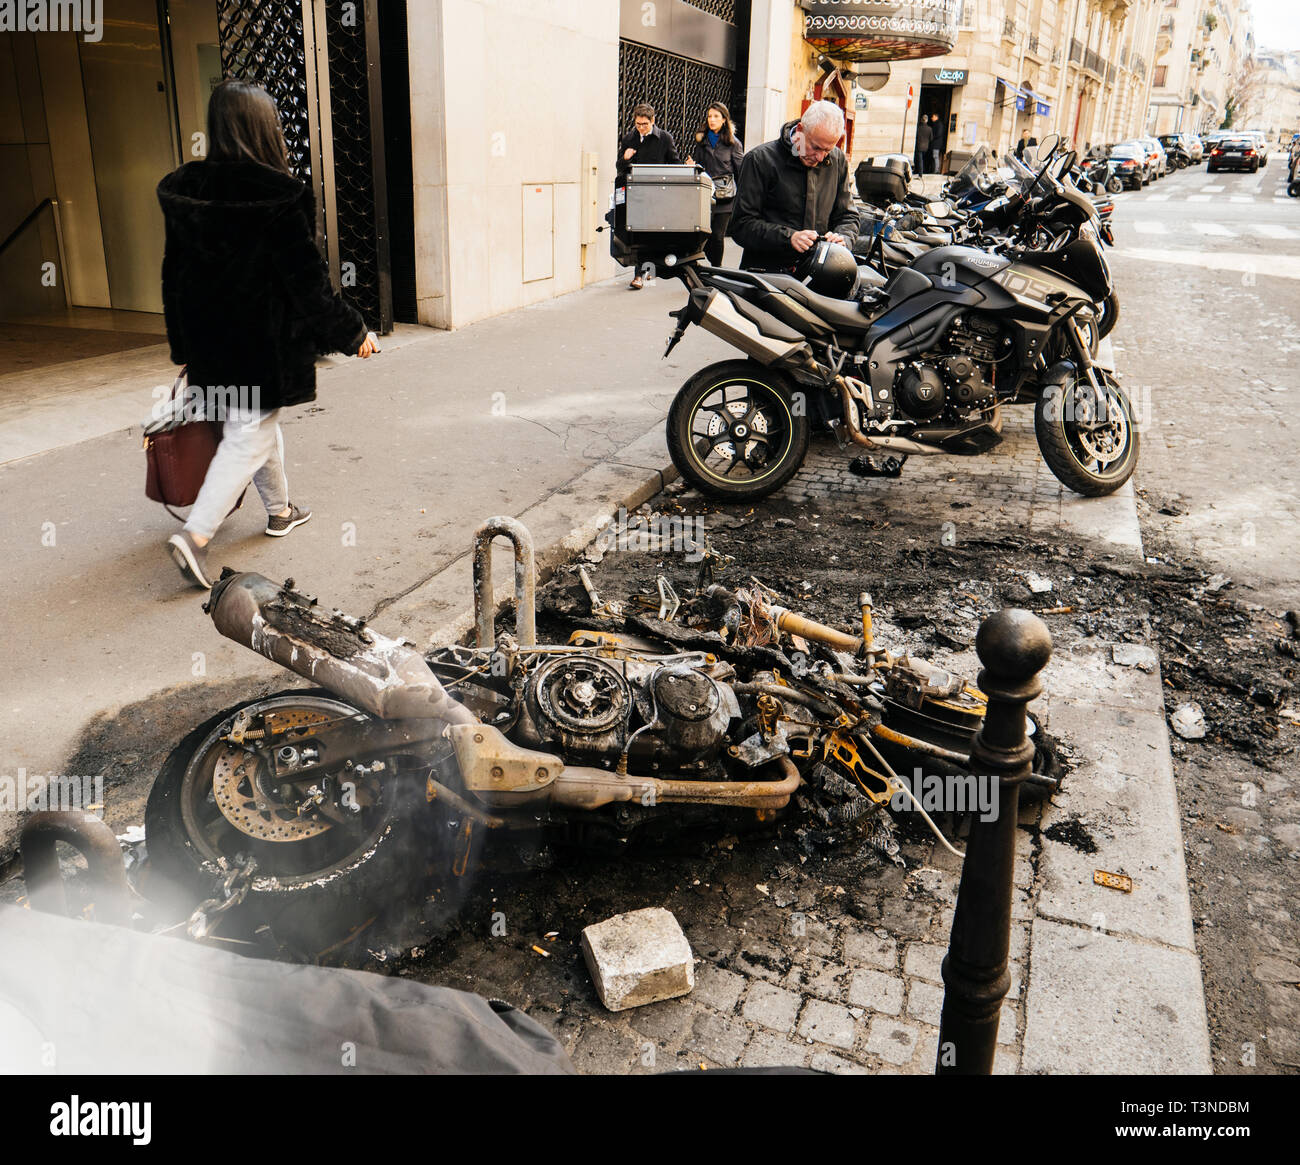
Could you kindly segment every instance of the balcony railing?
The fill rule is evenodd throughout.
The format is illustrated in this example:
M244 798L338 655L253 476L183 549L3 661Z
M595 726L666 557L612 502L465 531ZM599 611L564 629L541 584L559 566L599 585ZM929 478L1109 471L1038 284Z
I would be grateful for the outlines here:
M1084 56L1084 45L1076 38L1071 38L1069 61L1072 63L1082 63Z
M1004 38L1013 41L1017 40L1018 25L1014 17L1006 17L1004 21L1002 34Z
M1035 56L1042 56L1042 45L1040 39L1037 35L1031 35L1028 39L1026 49L1028 55Z
M1145 78L1147 71L1147 64L1145 60L1141 55L1135 54L1133 58L1132 67L1133 73L1140 78Z
M1092 50L1087 50L1083 64L1085 69L1101 76L1105 70L1105 62L1099 54Z

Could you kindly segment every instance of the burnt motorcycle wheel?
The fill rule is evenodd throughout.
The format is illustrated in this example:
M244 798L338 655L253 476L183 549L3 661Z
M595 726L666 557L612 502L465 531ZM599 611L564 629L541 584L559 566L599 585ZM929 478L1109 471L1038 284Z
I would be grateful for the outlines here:
M667 418L667 442L672 461L684 478L707 496L740 501L760 499L780 489L793 477L804 461L809 443L809 422L805 410L796 407L794 393L788 381L778 373L751 361L729 361L707 367L688 380L674 399Z
M1122 388L1098 371L1106 385L1099 395L1072 373L1068 380L1045 383L1035 407L1035 430L1039 448L1050 470L1067 488L1084 496L1103 496L1114 492L1130 478L1136 467L1140 443L1132 405ZM1096 419L1104 408L1105 416L1099 424Z
M426 870L427 850L423 837L430 815L423 791L428 762L411 757L388 760L383 780L373 776L358 779L355 797L362 805L354 823L336 824L314 817L301 818L266 781L262 764L247 769L248 752L223 740L240 710L273 711L308 730L294 741L307 742L311 724L367 714L321 690L292 690L233 706L191 731L169 755L146 801L145 823L152 882L162 896L191 906L219 890L218 860L256 859L257 865L245 900L235 911L243 922L268 925L279 943L305 955L319 952L372 919L385 903L411 900Z

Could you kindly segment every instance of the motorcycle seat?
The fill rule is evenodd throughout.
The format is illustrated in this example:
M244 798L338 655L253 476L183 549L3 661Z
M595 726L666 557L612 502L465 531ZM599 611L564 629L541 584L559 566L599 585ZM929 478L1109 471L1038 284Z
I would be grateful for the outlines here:
M865 332L871 327L873 320L863 310L862 304L855 300L840 300L820 295L812 291L796 278L788 275L764 273L761 277L772 289L788 295L802 304L838 331Z

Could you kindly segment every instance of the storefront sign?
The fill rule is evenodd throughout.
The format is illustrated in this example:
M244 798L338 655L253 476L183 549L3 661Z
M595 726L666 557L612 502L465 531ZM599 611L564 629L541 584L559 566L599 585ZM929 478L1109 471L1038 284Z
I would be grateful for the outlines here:
M804 39L833 58L850 61L882 61L933 57L951 52L957 41L957 0L802 0L806 15Z
M927 68L922 70L922 83L928 85L938 85L961 86L966 84L968 79L968 70L952 68Z

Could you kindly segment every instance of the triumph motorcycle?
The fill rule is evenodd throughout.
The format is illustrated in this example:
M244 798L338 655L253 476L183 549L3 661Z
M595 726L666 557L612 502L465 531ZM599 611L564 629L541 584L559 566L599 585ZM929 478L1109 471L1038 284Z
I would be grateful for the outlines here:
M664 355L672 351L690 326L698 326L737 347L746 359L712 364L690 378L671 402L666 437L673 462L686 480L708 496L744 502L768 496L788 482L803 464L814 424L831 430L841 445L879 456L896 468L907 455L983 454L1002 441L1002 405L1033 399L1037 444L1052 473L1068 488L1087 497L1111 494L1128 480L1137 465L1139 437L1134 409L1115 375L1095 362L1086 320L1114 291L1089 198L1062 179L1074 164L1074 154L1055 147L1025 187L995 197L980 212L988 226L1030 234L1040 244L992 252L962 245L935 247L853 300L819 296L795 276L709 267L698 250L679 259L658 244L654 261L683 282L690 293ZM647 255L634 240L615 257L635 264Z
M554 841L587 843L595 834L620 843L653 828L675 830L701 815L733 831L772 821L798 804L818 829L839 831L899 798L942 836L897 772L963 773L987 701L968 681L922 660L894 656L872 640L869 596L861 595L861 630L829 627L786 609L760 587L701 586L684 602L661 578L660 589L673 603L637 612L591 598L591 614L562 642L536 644L532 613L494 643L420 651L337 611L329 613L292 585L226 569L204 606L219 631L314 684L239 703L193 729L170 754L147 799L146 834L152 876L192 905L190 934L205 938L225 911L249 930L268 927L282 949L313 955L354 933L390 905L413 911L440 894L455 902L489 835L535 860ZM1031 787L1049 795L1060 777L1046 735L1041 732ZM494 519L496 533L514 521Z

